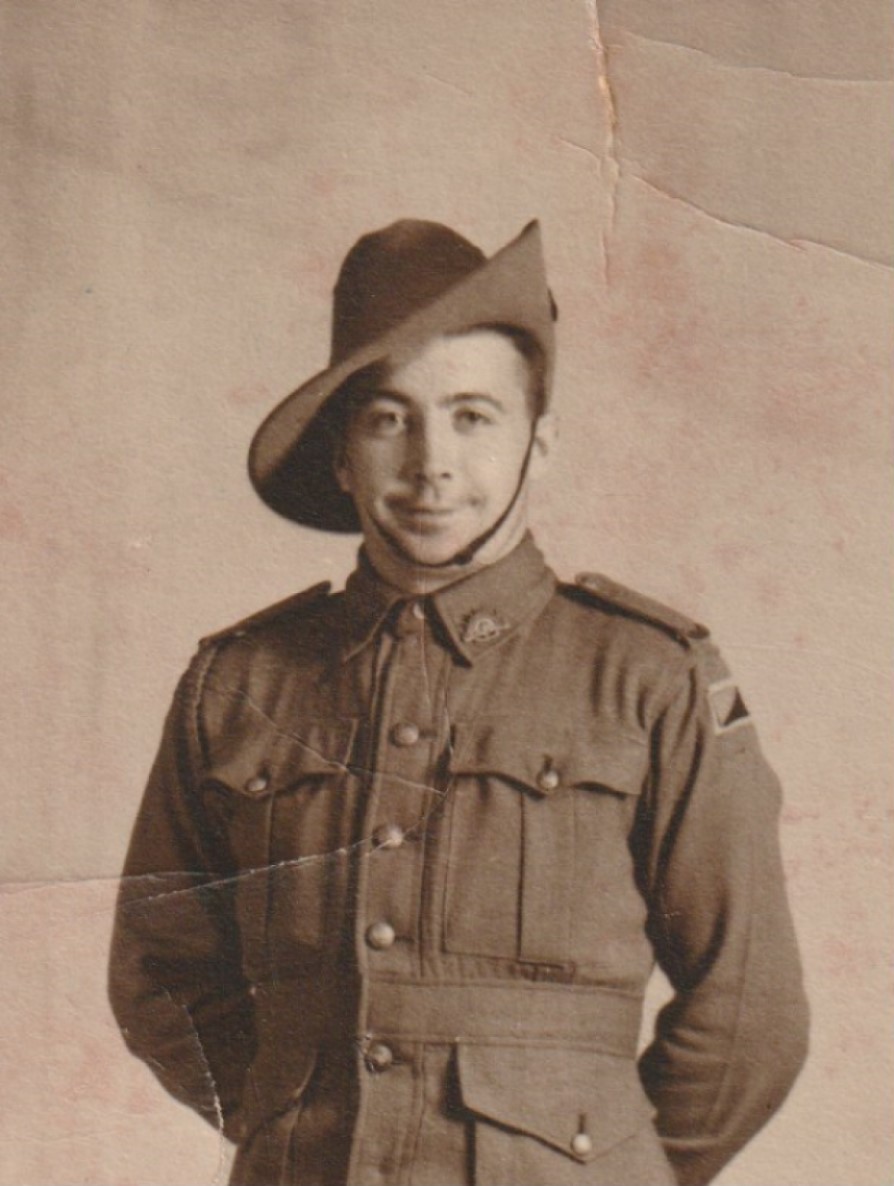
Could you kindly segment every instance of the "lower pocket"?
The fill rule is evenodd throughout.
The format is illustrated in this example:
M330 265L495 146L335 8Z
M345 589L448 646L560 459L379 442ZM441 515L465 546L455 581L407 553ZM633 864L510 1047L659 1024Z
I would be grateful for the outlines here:
M641 1127L639 1131L600 1154L590 1162L582 1163L564 1157L548 1146L519 1132L506 1130L480 1121L474 1125L474 1186L613 1186L677 1186L677 1180L650 1124Z
M474 1119L474 1181L477 1186L652 1186L673 1186L676 1180L651 1123L653 1111L640 1084L634 1061L588 1050L557 1047L468 1045L460 1045L457 1054L461 1103Z

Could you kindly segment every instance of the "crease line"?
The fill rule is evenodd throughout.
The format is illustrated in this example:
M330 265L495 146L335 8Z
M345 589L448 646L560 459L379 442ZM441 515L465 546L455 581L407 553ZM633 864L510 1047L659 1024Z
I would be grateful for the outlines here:
M687 43L658 38L626 29L621 29L622 34L633 40L666 47L701 56L727 69L754 72L762 72L806 82L817 82L850 86L894 86L894 79L874 79L802 74L758 63L739 63L728 60L699 47ZM616 48L624 48L619 42Z
M618 189L621 176L621 167L618 151L618 126L616 102L609 75L609 62L606 44L602 36L597 0L584 0L589 24L589 41L594 53L597 75L597 85L602 101L600 105L605 114L605 157L600 159L600 165L604 165L607 178L605 200L607 204L606 226L600 228L600 238L603 267L603 277L607 287L610 281L609 268L609 244L614 235Z
M186 1018L191 1032L194 1038L203 1069L212 1093L217 1124L218 1140L218 1159L213 1181L213 1186L218 1186L221 1182L226 1163L224 1124L223 1112L215 1079L208 1060L199 1032L196 1027L189 1009L177 1003L167 987L162 985L162 991L173 1008L180 1009Z
M475 98L474 93L470 90L448 79L442 77L429 70L422 70L422 75L447 88L468 98Z
M803 251L810 247L815 247L872 268L887 272L894 272L894 265L879 259L833 246L822 241L802 236L791 239L786 238L762 227L725 218L690 199L682 196L650 180L645 176L636 172L635 168L628 171L630 177L669 200L683 204L715 222L733 229L759 234L799 251Z

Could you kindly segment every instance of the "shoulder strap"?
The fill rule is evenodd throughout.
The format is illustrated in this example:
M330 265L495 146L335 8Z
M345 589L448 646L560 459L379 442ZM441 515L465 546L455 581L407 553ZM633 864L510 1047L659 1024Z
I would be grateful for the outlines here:
M325 581L271 605L237 622L221 631L206 636L200 640L199 647L206 647L229 638L236 639L241 638L251 631L283 615L303 611L322 599L331 590L331 582Z
M597 604L622 613L665 631L683 646L689 647L695 642L708 638L709 632L707 627L664 605L599 573L580 573L575 579L575 587Z

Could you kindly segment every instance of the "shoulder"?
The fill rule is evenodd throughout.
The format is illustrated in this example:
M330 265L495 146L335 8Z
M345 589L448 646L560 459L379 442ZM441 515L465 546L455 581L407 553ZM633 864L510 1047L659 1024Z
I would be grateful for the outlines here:
M735 679L706 627L683 614L599 574L583 573L578 576L574 585L565 587L572 596L578 596L604 611L631 621L639 622L673 640L684 659L677 669L682 681L675 692L685 700L689 697L690 680L694 680L697 703L708 718L714 734L723 734L753 722Z
M707 628L684 614L601 574L588 572L579 573L573 583L559 585L562 595L622 622L638 623L671 639L684 650L689 650L709 639L709 632Z
M627 663L633 663L661 689L660 698L666 705L675 700L685 709L687 704L696 703L698 720L707 720L709 733L719 736L753 723L739 687L707 628L688 616L600 574L582 572L573 583L558 586L565 596L608 618L613 624L610 647L617 649ZM746 735L738 734L738 740L743 743ZM643 645L649 637L653 645Z
M245 704L264 713L271 711L278 693L286 686L294 688L311 680L325 662L331 646L328 608L335 600L326 581L267 607L201 639L181 683L181 705L194 725L201 717L203 733L214 736L236 724Z
M253 636L259 637L268 629L311 620L330 599L331 582L322 582L266 607L244 618L221 630L201 638L199 642L199 655L216 650L223 644Z

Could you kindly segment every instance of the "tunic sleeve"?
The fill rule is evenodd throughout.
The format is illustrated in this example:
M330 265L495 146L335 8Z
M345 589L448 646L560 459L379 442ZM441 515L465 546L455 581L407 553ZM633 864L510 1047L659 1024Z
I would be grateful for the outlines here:
M657 1128L680 1181L685 1186L707 1184L782 1104L806 1057L807 1015L800 962L785 890L778 835L780 786L761 753L746 707L716 650L709 642L699 642L656 728L653 739L653 774L644 807L646 839L642 851L651 943L676 995L658 1016L654 1040L639 1062L642 1081L657 1111Z
M200 654L179 684L134 828L120 886L110 960L109 991L112 1008L129 1049L147 1063L165 1088L229 1136L234 1133L243 1077L253 1050L252 1002L240 970L240 952L233 907L234 877L215 847L197 791L197 771L201 749L197 716L201 683L211 656L210 648Z

